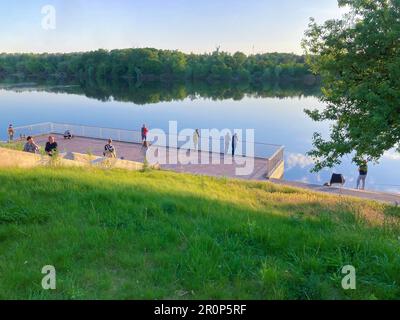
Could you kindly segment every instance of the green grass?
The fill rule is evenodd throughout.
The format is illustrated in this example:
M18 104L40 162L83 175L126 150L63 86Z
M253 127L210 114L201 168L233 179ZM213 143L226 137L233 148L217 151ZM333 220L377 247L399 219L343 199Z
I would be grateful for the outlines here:
M25 148L24 147L25 142L23 141L15 141L13 142L9 142L3 143L5 142L0 142L0 148L5 148L15 150L21 151Z
M395 299L400 297L400 244L399 209L375 203L316 194L310 192L276 186L266 183L244 182L176 174L161 171L135 172L88 169L43 168L27 171L18 169L0 170L0 299L351 299ZM341 288L341 267L352 264L357 269L357 290L346 291ZM57 271L57 291L45 291L41 287L43 265L54 265Z

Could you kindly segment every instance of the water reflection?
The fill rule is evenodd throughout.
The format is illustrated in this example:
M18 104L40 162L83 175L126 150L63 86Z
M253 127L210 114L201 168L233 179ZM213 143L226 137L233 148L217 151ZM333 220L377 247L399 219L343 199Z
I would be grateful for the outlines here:
M1 84L8 90L0 90L0 139L5 139L7 124L12 123L16 126L45 122L69 123L100 127L111 127L138 131L144 122L151 128L159 128L167 131L169 121L178 121L179 131L186 128L247 129L255 129L255 141L284 145L286 166L285 179L320 184L327 182L333 172L345 174L347 187L355 187L358 172L350 157L344 158L342 164L332 169L324 170L318 174L310 173L313 163L305 154L312 148L312 135L316 130L326 135L329 131L329 123L314 123L304 112L304 108L322 108L321 104L316 95L320 94L318 86L310 86L303 83L276 83L260 85L248 84L235 84L229 85L200 83L196 84L187 84L177 83L168 85L159 83L137 85L133 82L125 81L110 83L67 83L51 82L15 84L7 83ZM367 184L367 188L395 192L400 192L400 172L398 168L400 161L400 155L393 151L385 153L379 164L371 165Z
M208 98L214 101L220 101L228 99L232 99L235 101L240 101L246 97L259 98L277 98L281 99L289 97L314 96L318 95L320 91L319 85L312 81L310 83L287 81L268 83L209 83L205 82L177 83L162 83L158 82L146 83L139 83L132 81L125 80L115 81L83 81L79 83L67 83L62 81L48 80L50 81L16 83L11 81L9 82L3 82L2 87L8 90L21 91L25 91L29 90L84 95L89 98L95 99L105 102L113 100L120 102L131 102L137 105L143 105L164 102L182 101L186 99Z

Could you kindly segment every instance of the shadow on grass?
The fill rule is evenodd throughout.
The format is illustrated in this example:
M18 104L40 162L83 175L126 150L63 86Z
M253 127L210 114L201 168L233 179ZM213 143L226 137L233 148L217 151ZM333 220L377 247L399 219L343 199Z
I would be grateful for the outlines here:
M165 173L133 173L54 169L41 169L30 173L19 170L0 172L2 183L0 190L0 248L5 259L0 262L0 298L28 298L85 299L90 298L135 299L185 299L189 298L236 299L277 299L394 298L399 295L399 274L396 266L400 262L392 235L385 230L358 222L351 207L332 208L315 200L288 204L270 199L255 207L249 198L249 205L240 197L249 191L241 188L238 181L231 187L217 180ZM45 293L40 289L41 267L50 263L56 266L60 283L56 292ZM354 292L346 292L341 289L341 268L348 264L355 265L359 273L360 289ZM46 216L46 221L6 220L3 216L9 214L9 208L26 216L40 214ZM212 199L214 192L231 192L231 201ZM266 198L271 193L264 189Z

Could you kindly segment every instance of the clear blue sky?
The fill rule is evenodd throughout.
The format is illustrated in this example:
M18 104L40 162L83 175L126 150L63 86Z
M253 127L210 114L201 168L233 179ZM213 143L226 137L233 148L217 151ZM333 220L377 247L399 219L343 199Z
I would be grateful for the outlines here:
M100 48L108 49L138 47L153 47L163 49L177 49L186 52L210 52L219 44L222 50L231 52L242 51L247 53L276 51L301 53L300 42L310 16L322 21L340 16L343 11L338 9L336 0L120 0L0 0L0 52L64 52L93 50ZM57 26L55 30L44 30L41 25L42 18L41 9L45 5L53 5L56 9Z

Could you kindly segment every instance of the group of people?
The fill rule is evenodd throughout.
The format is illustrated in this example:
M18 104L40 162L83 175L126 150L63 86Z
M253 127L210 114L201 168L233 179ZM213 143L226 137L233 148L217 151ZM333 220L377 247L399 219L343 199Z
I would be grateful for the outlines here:
M14 124L9 124L7 132L8 134L8 141L10 142L14 141L15 131L13 125ZM73 137L70 131L71 130L66 130L64 134L64 139L72 139ZM20 137L21 140L26 138L26 136L21 134ZM31 136L30 135L27 139L27 142L29 142L29 140L33 140ZM54 140L54 137L53 138Z
M26 152L35 154L39 152L41 148L34 140L33 136L28 136L25 144L24 145L23 151ZM108 139L107 143L104 147L103 156L109 158L117 158L116 148L113 144L113 139ZM50 136L46 144L45 149L46 154L50 156L54 156L57 152L58 146L54 136ZM147 137L149 131L145 125L143 125L142 132L142 138L143 146L148 146ZM13 141L14 134L14 130L11 124L8 129L9 139L10 142ZM73 136L70 130L66 130L64 133L64 139L69 140L73 138Z
M239 139L237 133L236 133L231 137L230 133L228 131L224 138L225 142L225 154L229 154L229 150L231 147L232 155L233 156L235 156ZM143 148L147 149L149 147L149 143L147 139L148 137L149 130L145 124L144 124L141 129L142 147ZM200 142L201 138L200 133L200 129L195 129L193 133L193 147L196 151L200 150Z
M9 142L13 142L14 140L15 132L14 128L12 124L11 123L8 127L7 134L8 132L8 140ZM26 139L26 135L21 133L19 137L21 141L22 140Z
M108 139L107 143L104 147L103 156L109 158L117 158L117 152L115 146L113 145L113 141L110 137L110 139ZM149 130L145 124L144 123L141 129L142 149L146 149L147 150L149 146L148 137Z
M45 146L45 151L47 155L51 157L55 156L58 151L58 145L53 136L50 136ZM40 145L36 144L32 136L28 136L27 138L27 142L25 143L23 151L36 154L40 151Z
M40 151L41 147L35 142L33 137L28 135L26 143L24 145L23 151L25 152L37 154ZM45 151L48 156L53 157L58 151L58 144L56 141L54 136L49 136L48 140L45 146ZM107 144L105 145L104 149L103 156L112 158L116 158L116 150L114 146L113 147L113 143L112 139L109 139ZM66 139L71 139L73 135L67 135L63 137Z
M229 154L229 149L231 148L232 157L234 157L236 153L239 139L237 133L234 133L232 137L228 131L224 137L225 147L225 151L224 149L225 154ZM366 181L368 173L368 163L365 159L358 168L359 174L357 181L356 189L365 190ZM201 138L200 133L200 129L195 129L193 133L193 147L196 151L200 150L200 142ZM147 137L149 131L145 124L142 126L141 132L143 147L148 148L148 144ZM111 152L107 151L110 149L111 141L110 139L108 144L105 148L108 154L113 154L113 151ZM115 150L112 146L111 150Z
M359 174L357 179L356 188L358 190L365 190L367 176L368 174L368 162L364 159L359 166L358 169ZM344 186L346 182L345 177L341 174L339 174L333 173L331 179L329 183L325 183L324 186L330 186L339 185Z
M232 137L229 132L227 132L224 138L225 146L225 151L224 149L225 154L229 154L229 150L231 147L232 155L233 156L235 156L239 139L237 133L235 133ZM193 142L194 150L199 150L200 148L200 130L196 129L193 134Z
M356 189L365 190L366 181L368 173L368 163L365 159L358 168L359 174L357 181ZM228 131L224 137L225 143L225 154L229 154L229 150L231 147L232 156L235 156L238 143L238 136L236 132L232 137ZM46 144L45 149L46 154L50 156L54 156L58 149L58 145L53 136L50 136ZM37 153L40 151L40 146L36 144L32 136L28 136L24 148L24 152ZM114 147L112 139L109 139L104 147L103 157L116 158L117 156L115 147ZM142 147L146 149L149 147L148 136L149 130L144 123L141 129ZM201 138L200 133L200 129L195 129L193 135L193 142L194 150L200 150L200 142ZM14 125L10 124L7 131L9 140L11 143L14 139L15 131L13 126ZM72 139L73 136L69 129L64 132L64 139Z

